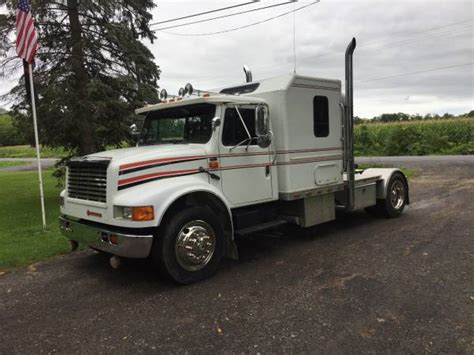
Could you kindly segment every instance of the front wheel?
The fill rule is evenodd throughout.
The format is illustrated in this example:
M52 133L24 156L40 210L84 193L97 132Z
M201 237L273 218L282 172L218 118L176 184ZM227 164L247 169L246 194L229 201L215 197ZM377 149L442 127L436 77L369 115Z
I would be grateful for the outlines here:
M378 200L376 205L365 209L370 213L379 216L383 216L388 218L392 218L397 217L401 215L408 201L408 186L405 178L401 173L397 172L392 175L387 186L386 198Z
M216 272L224 253L223 229L219 220L209 208L192 207L183 210L174 215L170 216L156 237L152 252L152 257L164 274L176 282L183 284L190 284L209 277Z

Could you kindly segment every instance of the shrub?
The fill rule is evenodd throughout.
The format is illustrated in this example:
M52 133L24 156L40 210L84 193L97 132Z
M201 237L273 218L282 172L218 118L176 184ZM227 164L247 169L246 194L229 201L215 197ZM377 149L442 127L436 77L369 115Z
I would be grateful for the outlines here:
M20 145L25 143L24 139L16 127L13 125L11 116L5 114L0 116L0 146Z

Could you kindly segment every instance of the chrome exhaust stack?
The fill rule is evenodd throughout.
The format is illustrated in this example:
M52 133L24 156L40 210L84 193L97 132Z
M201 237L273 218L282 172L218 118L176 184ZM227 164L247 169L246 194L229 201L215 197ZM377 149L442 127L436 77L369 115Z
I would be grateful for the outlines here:
M356 40L354 37L347 47L345 54L345 105L344 140L344 164L348 187L348 194L349 192L347 209L351 211L354 207L355 193L355 171L354 148L354 138L353 100L353 54L356 47Z
M244 65L243 68L244 74L245 72L246 81L247 83L252 82L252 74L250 68L246 65Z

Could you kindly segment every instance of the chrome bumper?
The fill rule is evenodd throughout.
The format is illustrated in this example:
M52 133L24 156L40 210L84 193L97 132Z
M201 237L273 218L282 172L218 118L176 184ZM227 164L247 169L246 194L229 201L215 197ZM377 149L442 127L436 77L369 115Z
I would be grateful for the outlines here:
M68 239L101 251L120 256L130 258L145 258L149 256L153 240L153 235L140 235L116 233L108 230L91 226L63 217L59 217L59 223L62 234Z

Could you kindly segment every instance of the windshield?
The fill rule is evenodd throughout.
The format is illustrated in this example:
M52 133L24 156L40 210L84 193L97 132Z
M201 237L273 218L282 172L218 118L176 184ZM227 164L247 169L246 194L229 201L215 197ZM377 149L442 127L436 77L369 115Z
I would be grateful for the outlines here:
M212 120L215 116L216 106L212 104L196 104L154 111L150 113L146 116L140 140L140 145L191 143L206 143L210 140L212 133Z

